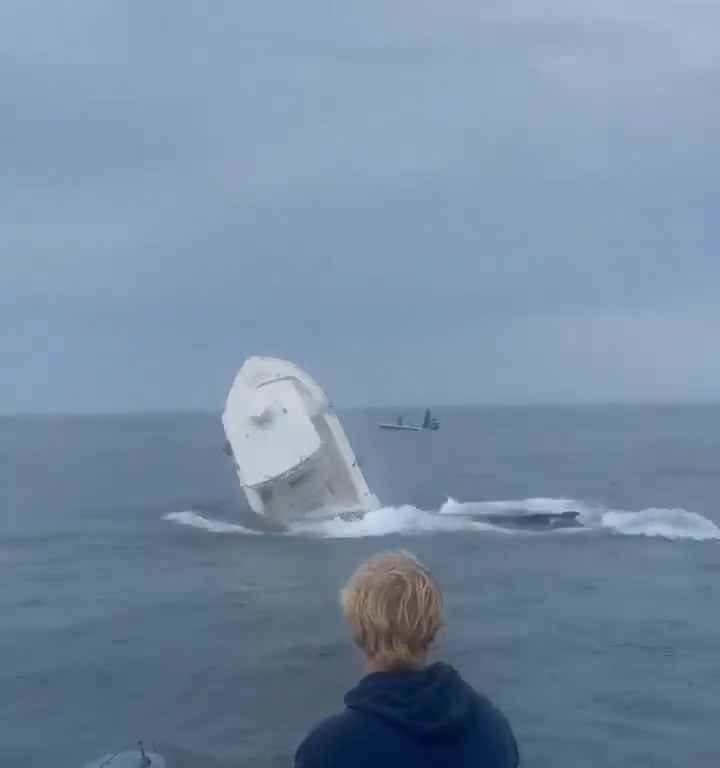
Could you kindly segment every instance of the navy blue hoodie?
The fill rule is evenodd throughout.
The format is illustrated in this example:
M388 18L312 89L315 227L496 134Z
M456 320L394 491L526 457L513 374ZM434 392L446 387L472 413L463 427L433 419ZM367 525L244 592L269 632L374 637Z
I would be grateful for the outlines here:
M312 731L296 751L295 768L436 768L463 768L470 766L481 768L516 768L519 763L517 746L508 722L499 710L470 687L450 665L438 663L421 670L371 673L345 696L346 711L324 721Z

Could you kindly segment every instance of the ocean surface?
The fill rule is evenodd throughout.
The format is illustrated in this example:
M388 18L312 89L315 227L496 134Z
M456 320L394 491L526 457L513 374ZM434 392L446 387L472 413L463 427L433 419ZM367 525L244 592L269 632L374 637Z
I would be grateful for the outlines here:
M174 767L289 766L295 746L314 722L341 707L343 693L363 671L337 612L337 590L356 563L377 549L403 547L416 552L434 570L446 590L448 626L437 653L459 667L469 680L497 702L513 722L524 765L538 768L718 766L720 757L720 407L622 407L437 409L442 428L436 433L381 432L374 425L397 411L356 411L341 415L365 474L384 507L360 522L322 521L297 526L282 535L259 532L237 493L217 415L2 418L0 422L0 766L76 768L108 752L130 748L139 737L166 754Z

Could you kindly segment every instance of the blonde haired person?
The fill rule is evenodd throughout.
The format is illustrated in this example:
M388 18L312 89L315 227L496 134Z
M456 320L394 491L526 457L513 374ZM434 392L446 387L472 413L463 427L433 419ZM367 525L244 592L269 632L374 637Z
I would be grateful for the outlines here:
M342 611L366 660L368 673L345 697L345 711L319 724L296 750L295 768L431 768L466 768L515 768L519 763L518 749L511 729L503 714L465 682L454 668L444 663L427 664L428 655L443 625L443 594L433 576L411 553L391 552L376 555L360 565L341 592Z

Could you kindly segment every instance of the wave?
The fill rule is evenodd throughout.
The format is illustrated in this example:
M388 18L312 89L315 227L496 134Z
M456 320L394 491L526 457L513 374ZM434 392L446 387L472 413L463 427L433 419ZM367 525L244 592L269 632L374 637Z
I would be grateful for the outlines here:
M339 516L320 519L308 519L292 522L280 535L290 536L335 539L381 537L391 535L416 535L438 533L551 534L596 531L605 531L620 535L658 537L666 539L699 541L720 540L720 529L715 523L699 514L682 509L651 508L638 511L617 510L566 498L530 498L522 500L474 501L466 502L448 499L438 511L426 511L410 505L379 508L358 519L348 519ZM206 517L192 511L167 514L164 519L183 525L215 533L228 533L244 535L262 535L266 532L229 522Z
M303 521L292 523L289 529L290 533L297 535L305 535L326 538L359 538L383 536L394 534L417 534L439 532L451 533L464 531L481 532L498 531L502 533L511 533L490 524L461 517L455 518L442 516L437 513L425 511L410 505L397 507L386 507L369 512L359 519L349 520L338 517L320 521Z
M459 502L452 498L448 499L439 510L439 514L487 515L485 516L515 514L519 516L537 514L560 515L585 509L585 504L576 500L564 498L547 498L540 497L520 500L506 500Z
M638 535L676 540L681 539L697 541L720 540L720 529L715 523L699 514L679 508L670 509L662 508L650 508L634 512L618 510L588 510L580 515L580 520L588 527L600 527L625 535Z
M459 502L451 498L440 509L440 514L466 516L479 515L491 520L510 519L518 523L530 518L543 519L552 529L554 521L569 520L571 515L579 528L586 530L605 529L621 535L643 536L696 541L720 540L720 527L710 520L699 514L679 508L649 508L638 511L631 511L612 509L582 501L564 498L530 498L522 500L508 500L477 502Z
M181 525L201 529L213 533L229 533L245 535L262 535L261 531L248 528L241 525L211 518L205 517L193 511L182 511L166 514L163 519L174 522Z

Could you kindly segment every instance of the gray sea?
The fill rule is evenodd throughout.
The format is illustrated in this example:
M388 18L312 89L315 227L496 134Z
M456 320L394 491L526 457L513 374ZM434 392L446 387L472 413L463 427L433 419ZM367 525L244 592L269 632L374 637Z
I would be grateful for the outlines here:
M357 411L340 414L368 480L384 507L361 521L330 520L297 526L283 534L260 532L240 499L226 458L219 415L149 415L94 417L24 417L0 419L0 764L5 768L76 768L108 752L130 748L139 737L166 754L174 766L288 766L297 743L316 720L340 708L343 694L363 670L337 613L337 589L358 560L382 548L412 549L433 568L446 591L448 625L437 652L504 709L515 729L524 765L538 768L716 766L720 757L720 406L636 407L437 409L442 428L436 433L390 433L377 430L376 421L396 415L396 410Z

